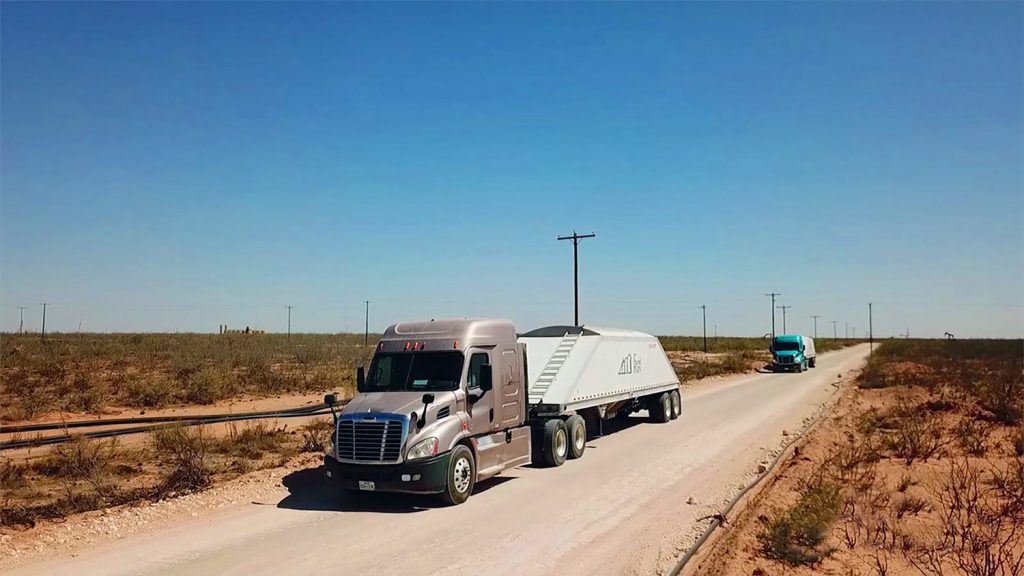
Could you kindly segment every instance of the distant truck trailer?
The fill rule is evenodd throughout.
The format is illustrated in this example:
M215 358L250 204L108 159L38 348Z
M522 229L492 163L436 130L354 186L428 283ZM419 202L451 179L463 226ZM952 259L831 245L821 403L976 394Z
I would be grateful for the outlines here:
M816 355L813 338L800 335L779 335L774 338L770 348L773 359L772 366L774 372L789 371L803 372L803 371L816 366Z
M357 369L357 396L335 414L335 431L325 456L326 474L334 483L347 490L438 494L451 505L466 501L477 483L508 469L537 461L553 467L583 455L588 437L599 433L604 420L646 409L654 422L667 422L678 417L682 410L678 379L657 337L635 331L571 326L550 326L519 335L511 321L494 319L461 319L402 323L389 327L378 343L368 373ZM334 394L324 398L332 406L338 402Z

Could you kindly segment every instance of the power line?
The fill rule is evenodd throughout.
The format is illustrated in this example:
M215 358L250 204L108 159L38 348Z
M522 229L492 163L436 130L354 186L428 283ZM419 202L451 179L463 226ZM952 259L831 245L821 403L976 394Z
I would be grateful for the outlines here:
M820 315L811 315L813 316L809 316L814 320L814 339L818 339L817 330L817 319L820 318Z
M781 305L777 307L782 310L783 316L783 330L784 334L788 332L786 328L786 310L792 308L792 306L786 305Z
M870 302L868 303L869 311L869 355L873 354L873 327L872 308L873 304Z
M837 338L837 321L835 320L830 321L833 325L833 339L836 340Z
M578 248L579 242L583 239L596 237L596 234L593 233L585 235L578 235L574 229L572 236L560 236L556 239L560 241L567 240L572 240L573 244L574 282L574 326L579 326L578 287Z
M775 302L775 297L781 295L781 293L775 293L774 292L765 294L765 296L771 296L772 316L772 328L771 333L772 339L774 342L775 334L775 308L776 310Z
M19 334L23 334L23 326L24 322L23 321L24 311L26 307L24 306L18 306L19 312Z
M705 355L708 351L707 341L706 318L706 305L701 305L703 321L703 346Z
M365 317L364 346L368 344L368 322L369 306L372 302L368 300L364 300L365 306Z

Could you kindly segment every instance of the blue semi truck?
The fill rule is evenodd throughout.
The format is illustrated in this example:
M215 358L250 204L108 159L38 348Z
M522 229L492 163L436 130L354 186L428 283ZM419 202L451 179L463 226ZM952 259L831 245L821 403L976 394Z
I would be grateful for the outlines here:
M791 371L802 372L810 368L814 368L816 364L816 355L813 338L800 335L779 335L774 338L770 349L772 353L772 367L774 372Z

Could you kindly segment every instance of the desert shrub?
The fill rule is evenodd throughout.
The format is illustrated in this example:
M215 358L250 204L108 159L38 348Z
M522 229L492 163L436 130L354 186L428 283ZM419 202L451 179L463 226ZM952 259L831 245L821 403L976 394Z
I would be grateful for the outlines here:
M883 435L882 440L883 446L905 461L908 466L918 460L926 461L937 454L945 444L943 427L939 420L926 411L918 409L908 404L901 402L890 413L893 418L894 428Z
M904 494L897 498L893 504L893 509L898 520L909 514L918 514L923 511L928 507L928 501L921 497L911 494Z
M96 412L105 406L109 399L109 391L107 385L90 373L77 372L71 379L66 389L61 390L63 404L66 409L70 410L88 412Z
M1010 437L1010 442L1013 453L1018 457L1024 456L1024 424L1020 425Z
M825 459L818 472L820 478L826 478L839 485L863 487L873 483L875 477L874 464L878 462L880 458L879 446L875 436L871 435L859 436L850 435L846 438L846 442L836 445Z
M109 473L113 462L118 455L118 448L115 439L106 442L80 437L75 437L71 441L56 445L44 459L35 465L35 469L40 473L48 476L72 479L102 481Z
M172 426L155 430L151 434L152 443L157 455L169 467L160 484L160 493L197 490L210 484L212 472L208 462L209 440L201 427Z
M969 454L977 456L983 455L986 452L991 428L987 422L975 418L971 416L963 416L953 429L953 435L959 447Z
M27 477L29 469L29 465L15 463L10 460L5 458L0 465L0 486L3 486L5 490L10 490L27 487L28 483Z
M123 386L120 395L123 402L130 406L152 407L156 408L164 406L174 401L179 389L178 383L168 378L156 376L147 376L132 379Z
M1024 374L1018 372L1014 374L1000 372L995 374L978 385L977 391L982 407L989 411L997 421L1006 424L1015 424L1021 421L1024 414Z
M188 402L199 404L211 404L237 393L238 389L238 381L231 372L222 369L211 367L205 367L192 374L188 379L185 388L185 397Z
M270 426L265 422L261 421L238 428L233 422L229 428L228 435L211 443L215 452L243 458L257 459L267 452L280 452L284 446L285 435L284 431Z
M973 576L1015 576L1024 571L1024 547L1020 546L1024 533L1024 522L1015 512L1008 513L1008 501L997 485L985 481L982 469L966 460L953 460L948 471L934 491L936 513L938 517L937 529L904 551L909 562L923 574L941 575L949 572L948 567L954 567L957 573Z
M907 475L902 475L896 487L897 492L902 493L906 492L908 488L915 484L911 477Z
M772 518L767 519L758 537L764 554L769 558L795 566L816 564L830 554L831 549L823 546L831 526L841 511L842 500L841 491L837 485L829 483L816 483L803 487L795 505L785 510L775 512Z
M300 429L302 433L303 441L301 449L304 452L322 452L324 451L334 432L334 426L333 419L318 419L303 425Z

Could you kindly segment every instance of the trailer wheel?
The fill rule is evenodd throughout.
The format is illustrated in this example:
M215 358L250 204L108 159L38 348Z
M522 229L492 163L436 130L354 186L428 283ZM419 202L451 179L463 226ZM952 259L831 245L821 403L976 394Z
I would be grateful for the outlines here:
M568 459L576 459L582 457L586 447L587 433L587 428L585 420L579 415L573 415L566 420L565 425L568 431L568 450L567 455Z
M816 356L815 358L811 358L809 361L809 367L811 368L815 368L816 366Z
M567 456L569 441L565 422L559 419L552 419L545 422L543 436L543 454L544 460L547 466L554 467L561 466L565 461Z
M671 406L672 402L670 396L667 392L649 397L648 408L650 418L653 422L660 423L664 423L670 421L672 410Z
M672 390L670 393L672 405L672 419L678 418L681 414L681 398L680 394L678 390Z
M441 495L444 502L450 505L456 505L465 502L469 497L474 487L476 474L476 465L471 450L464 445L459 444L454 448L450 457L445 488Z

